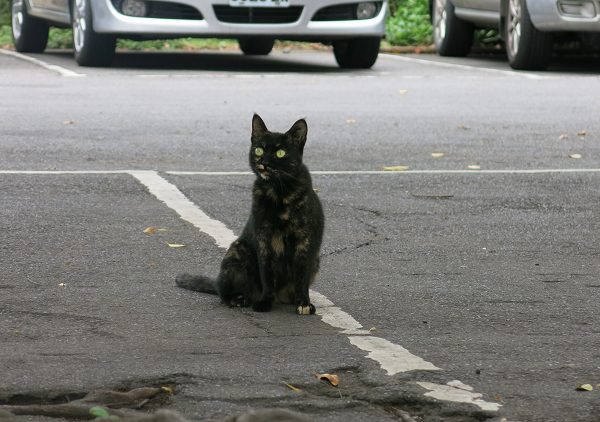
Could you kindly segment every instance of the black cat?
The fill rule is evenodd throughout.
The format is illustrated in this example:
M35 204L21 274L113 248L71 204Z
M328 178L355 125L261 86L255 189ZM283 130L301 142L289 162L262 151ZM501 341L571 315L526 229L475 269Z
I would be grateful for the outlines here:
M307 125L304 119L297 121L286 134L269 132L262 119L255 114L252 121L251 147L249 157L251 169L257 176L253 186L252 207L249 219L241 235L229 248L221 264L220 272L216 281L203 276L179 275L175 281L180 287L207 293L219 294L223 302L231 306L251 306L254 311L263 312L270 311L274 302L295 304L297 314L315 314L315 308L309 300L309 287L315 280L319 267L319 255L324 228L324 217L320 201L313 189L310 173L302 161L303 151L307 136Z

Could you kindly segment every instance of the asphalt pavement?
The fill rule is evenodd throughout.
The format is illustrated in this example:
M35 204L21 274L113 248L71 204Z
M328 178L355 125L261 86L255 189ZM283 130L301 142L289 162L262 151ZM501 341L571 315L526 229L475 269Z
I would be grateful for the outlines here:
M598 213L600 177L600 76L595 58L557 58L547 72L515 72L496 54L449 60L432 55L382 55L370 71L347 71L337 68L331 52L294 50L288 54L278 51L265 58L245 57L237 52L165 53L119 53L112 68L81 68L65 50L28 55L37 61L0 53L0 373L0 404L65 403L98 389L124 390L142 386L169 387L175 394L161 406L181 413L190 420L215 421L252 409L283 408L302 413L309 421L400 421L399 409L420 421L600 421L600 350ZM313 288L319 315L299 316L282 304L265 314L222 306L216 297L176 288L174 278L180 271L216 275L224 250L203 216L239 234L248 215L252 180L247 164L251 117L257 111L271 130L285 131L300 117L309 125L305 156L327 216L320 274ZM171 195L182 195L199 218L189 217ZM340 376L338 388L314 376L323 372ZM143 182L142 174L161 182L165 192ZM50 422L48 416L19 416L24 421ZM407 167L404 171L385 171L381 167ZM576 388L589 383L592 392Z

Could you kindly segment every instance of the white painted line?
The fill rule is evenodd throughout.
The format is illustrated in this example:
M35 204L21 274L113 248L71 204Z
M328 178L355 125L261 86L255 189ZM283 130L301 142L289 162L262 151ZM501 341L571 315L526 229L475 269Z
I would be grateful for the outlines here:
M520 77L537 80L550 79L556 78L552 76L547 76L530 73L505 70L499 69L485 68L474 66L455 64L422 59L418 59L410 57L388 54L378 54L382 57L409 62L413 62L417 63L449 68L453 68L472 71L480 71L490 73L502 74L507 76Z
M154 171L132 171L128 173L136 178L149 189L149 191L168 206L176 211L184 220L188 221L205 233L214 238L218 246L224 248L228 248L237 238L232 231L219 221L212 219L203 212L184 195L180 192L178 188L161 177Z
M441 369L417 356L413 355L406 349L401 346L384 339L373 336L349 336L350 343L363 350L370 353L366 357L377 361L383 369L387 371L389 375L416 370L441 370Z
M371 335L370 331L361 329L364 327L350 315L334 305L330 300L323 295L310 289L310 295L311 301L316 308L316 314L320 316L324 322L334 327L343 329L342 334L361 335Z
M0 53L18 58L22 60L28 61L47 69L58 72L61 76L70 77L85 77L85 74L78 73L62 67L57 65L53 65L43 61L20 53L5 49L0 48Z
M311 174L324 175L363 174L441 174L529 174L552 173L595 173L600 172L600 169L503 169L499 170L415 170L393 171L370 171L364 170L346 171L311 171ZM236 175L252 175L252 172L236 172L182 171L167 171L166 174L181 175L202 175L213 176Z
M428 382L417 382L418 385L430 391L424 394L427 396L441 400L464 403L469 403L477 406L486 411L498 411L502 404L497 403L487 402L481 399L482 395L483 394L471 392L472 387L463 384L459 381L450 381L447 386ZM451 383L458 383L462 384L463 388L456 387Z
M28 171L6 170L0 170L0 174L39 174L50 175L55 174L59 175L66 174L128 174L132 172L129 170L103 171L102 170L96 171L92 170L74 171L57 171L53 170L35 171Z

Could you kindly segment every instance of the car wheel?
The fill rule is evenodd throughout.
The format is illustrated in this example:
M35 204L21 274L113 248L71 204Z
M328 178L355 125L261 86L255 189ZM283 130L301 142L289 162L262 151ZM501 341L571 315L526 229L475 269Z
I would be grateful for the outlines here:
M90 0L73 0L71 15L74 49L74 57L78 64L82 66L109 66L114 58L116 43L116 37L96 33L93 28L91 7Z
M520 70L542 70L546 69L550 62L552 53L553 42L553 38L552 34L538 31L533 25L526 4L526 0L509 0L505 2L505 19L506 49L509 63L512 68Z
M268 55L272 50L274 45L275 39L266 39L258 38L256 39L242 39L238 40L239 47L245 55Z
M29 15L26 6L25 0L12 0L12 37L15 48L18 52L33 53L40 53L44 51L46 47L48 39L49 28L46 22L42 20Z
M368 38L362 38L333 42L333 50L336 61L341 68L356 69L367 69L372 67L375 63L378 57L381 40L379 37L370 37Z
M455 15L455 8L450 0L434 0L433 9L434 42L436 49L441 56L451 56L458 57L467 55L472 47L474 36L474 24L460 19Z

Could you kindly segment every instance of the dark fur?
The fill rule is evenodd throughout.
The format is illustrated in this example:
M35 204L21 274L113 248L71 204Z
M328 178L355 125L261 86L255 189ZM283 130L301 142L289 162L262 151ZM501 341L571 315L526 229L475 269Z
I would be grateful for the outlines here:
M220 272L216 282L203 276L179 275L176 281L180 287L207 293L219 294L223 302L231 306L252 306L253 310L263 312L271 310L273 301L296 304L298 314L314 314L315 310L309 299L309 287L315 279L319 268L319 255L324 227L324 218L320 202L313 188L309 171L302 162L303 149L306 141L307 127L305 120L298 120L286 134L269 132L261 118L255 114L252 123L252 144L249 155L250 167L257 176L253 188L252 208L249 219L241 235L229 248L221 264ZM255 151L260 147L264 152L260 157ZM286 151L283 157L276 156L279 150Z

